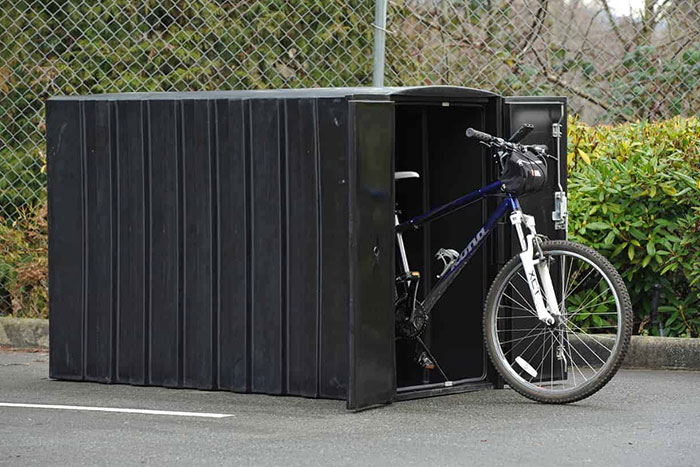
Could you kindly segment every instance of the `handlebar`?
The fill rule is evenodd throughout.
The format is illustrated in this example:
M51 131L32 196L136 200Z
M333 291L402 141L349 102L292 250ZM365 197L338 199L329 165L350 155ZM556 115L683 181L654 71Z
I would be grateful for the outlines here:
M501 138L493 136L487 133L476 130L472 128L468 128L465 133L468 138L473 138L490 146L499 150L512 151L519 148L524 149L529 149L541 154L550 159L558 160L557 158L548 154L547 153L546 148L539 145L522 145L517 143L534 130L534 126L529 124L525 124L507 141Z

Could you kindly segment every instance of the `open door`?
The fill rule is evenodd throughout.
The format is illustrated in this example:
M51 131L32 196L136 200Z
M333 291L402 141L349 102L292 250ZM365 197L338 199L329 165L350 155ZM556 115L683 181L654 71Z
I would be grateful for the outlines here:
M509 136L525 123L533 124L534 129L521 143L526 144L535 144L547 146L548 153L558 158L558 163L552 160L548 161L548 181L547 188L539 192L519 198L524 213L534 216L538 233L546 235L550 239L566 239L566 219L562 215L562 195L566 190L567 171L566 164L566 120L567 116L566 99L561 97L507 97L505 101L505 135ZM549 364L550 372L547 372L547 362L542 366L544 380L551 378L555 380L566 377L566 370L557 364ZM553 282L558 296L562 297L563 287L563 271L552 271ZM511 256L519 251L518 239L511 235ZM516 340L524 333L515 329L507 335L509 340ZM528 317L513 311L513 318L520 318L519 324ZM527 360L535 357L526 353L522 356ZM529 328L530 324L516 327ZM527 290L522 290L521 294L527 294ZM548 360L553 360L555 356L551 355ZM537 343L531 347L537 348Z
M391 402L396 391L393 294L394 270L394 187L393 182L394 106L392 101L350 100L349 169L350 296L349 377L347 409L357 410Z
M534 130L523 140L523 144L537 144L547 146L549 153L559 159L558 164L553 161L548 161L548 187L540 192L520 198L521 204L525 213L535 216L538 232L546 235L551 239L566 239L566 221L554 221L553 215L557 215L557 209L556 192L566 192L567 169L566 164L566 123L567 115L566 98L560 97L506 97L505 102L505 126L507 136L516 131L522 124L527 123L534 125Z

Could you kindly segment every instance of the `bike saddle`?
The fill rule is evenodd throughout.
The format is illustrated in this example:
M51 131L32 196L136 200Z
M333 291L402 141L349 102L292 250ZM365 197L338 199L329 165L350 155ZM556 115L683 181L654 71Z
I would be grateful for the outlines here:
M420 178L420 176L417 172L411 171L401 171L399 172L395 172L395 180L409 179L412 178Z

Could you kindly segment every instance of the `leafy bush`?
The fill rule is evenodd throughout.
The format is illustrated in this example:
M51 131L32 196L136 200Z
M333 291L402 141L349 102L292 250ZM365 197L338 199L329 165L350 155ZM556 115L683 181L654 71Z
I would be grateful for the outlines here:
M22 218L25 211L34 209L45 198L46 176L46 159L42 148L23 148L17 151L4 148L0 150L0 201L0 211L4 216L6 221L11 222L16 219Z
M48 314L48 253L47 216L46 203L39 205L32 211L22 213L19 219L9 225L0 222L0 307L0 314L9 314L19 317L41 317L46 318Z
M700 121L696 118L674 118L660 123L639 122L615 126L588 126L574 119L569 122L569 143L568 154L571 221L569 227L570 238L589 245L605 254L621 273L629 289L640 333L658 334L658 327L649 321L652 286L657 283L662 287L659 311L667 335L697 337L700 330L700 176Z

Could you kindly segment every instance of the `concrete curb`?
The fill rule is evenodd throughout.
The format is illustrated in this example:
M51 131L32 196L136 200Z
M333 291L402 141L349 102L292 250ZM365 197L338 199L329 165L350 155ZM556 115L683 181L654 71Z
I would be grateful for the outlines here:
M627 356L623 364L624 368L667 369L700 370L700 338L680 338L666 337L632 336L631 345Z
M49 347L49 323L47 319L35 319L4 317L0 317L0 346L5 346L16 349L42 349L47 350Z
M695 339L660 337L633 336L628 354L623 364L624 368L665 369L700 370L700 339ZM4 317L0 317L0 346L4 346L17 349L49 349L49 327L48 320Z

